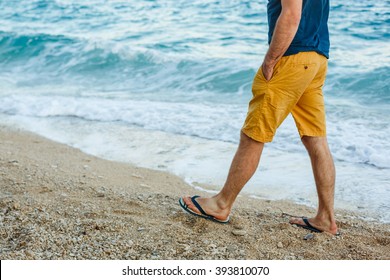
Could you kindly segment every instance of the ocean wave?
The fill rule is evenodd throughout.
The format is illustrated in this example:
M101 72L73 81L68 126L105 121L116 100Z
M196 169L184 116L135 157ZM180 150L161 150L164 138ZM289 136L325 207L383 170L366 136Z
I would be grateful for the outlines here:
M110 99L99 97L91 97L39 96L20 95L0 97L0 113L11 115L45 118L72 117L97 122L120 122L139 127L144 129L168 132L174 134L193 136L207 139L237 143L240 129L245 118L246 105L222 104L216 106L212 103L199 104L195 103L159 102L155 101L123 99ZM330 106L328 116L328 123L330 144L337 160L353 163L365 164L380 168L390 168L389 158L390 144L387 139L390 132L390 126L386 118L382 119L382 114L374 111L362 111L358 108ZM288 152L294 151L301 146L293 120L289 119L279 130L272 147Z
M373 0L363 1L344 1L340 0L338 1L331 1L332 4L329 23L331 31L335 30L340 31L345 35L349 35L355 38L367 40L378 40L380 41L389 38L389 29L388 24L390 12L389 11L389 1L377 1ZM347 16L349 20L344 20Z
M62 35L36 34L20 34L4 32L0 32L0 61L5 64L11 63L20 59L29 59L33 57L39 56L43 51L51 46L57 46L61 48L67 45L74 44L75 40L66 37Z
M20 35L14 33L0 32L0 64L4 72L19 73L15 78L20 85L29 85L47 83L75 83L89 87L110 90L121 90L126 89L134 93L181 91L183 95L198 92L207 92L215 94L236 94L250 93L252 80L255 73L254 64L233 58L229 59L211 59L200 61L160 55L161 50L138 49L134 50L126 44L112 42L108 43L92 41L85 39L67 37L63 35L36 34ZM330 69L327 84L339 97L352 97L361 102L372 104L390 104L389 90L390 76L388 75L390 68L386 66L382 66L373 70L369 69L365 73L360 68L358 72L351 71L340 74Z
M4 71L19 72L21 76L15 77L23 85L25 80L38 80L48 75L54 84L64 80L92 86L104 87L109 89L126 88L134 92L152 92L157 90L161 91L175 89L189 92L204 91L227 93L236 93L242 91L243 86L250 90L250 83L255 72L245 64L239 65L235 59L213 59L206 61L183 60L175 58L168 58L153 50L132 50L131 46L114 42L105 43L66 37L62 35L56 36L45 34L20 35L13 33L0 32L0 63ZM30 87L32 83L27 83Z
M368 105L385 105L389 106L390 102L390 67L385 66L383 67L377 68L371 71L360 72L352 72L341 75L335 71L330 73L328 76L327 82L329 89L329 94L335 96L356 101L358 103Z

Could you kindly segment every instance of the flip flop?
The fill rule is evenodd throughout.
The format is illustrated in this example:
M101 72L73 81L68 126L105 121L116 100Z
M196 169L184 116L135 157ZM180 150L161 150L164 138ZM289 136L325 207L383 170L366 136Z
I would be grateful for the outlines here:
M179 203L182 208L189 213L198 217L199 217L210 220L214 222L221 223L225 224L229 222L229 217L225 220L220 220L211 215L207 214L202 208L196 200L196 198L201 197L199 196L195 196L191 197L191 199L192 202L199 211L202 214L199 214L190 209L185 203L183 199L181 198L179 199Z
M305 224L306 225L295 224L297 223L290 223L299 227L309 230L313 232L322 233L323 231L315 227L310 224L307 217L296 217L298 218L302 218L302 219ZM340 236L341 234L341 232L339 231L333 236Z
M298 224L294 223L291 223L297 225L299 227L309 230L313 232L322 233L323 231L318 229L318 228L315 227L310 224L307 218L303 217L302 218L302 219L305 224L305 225Z

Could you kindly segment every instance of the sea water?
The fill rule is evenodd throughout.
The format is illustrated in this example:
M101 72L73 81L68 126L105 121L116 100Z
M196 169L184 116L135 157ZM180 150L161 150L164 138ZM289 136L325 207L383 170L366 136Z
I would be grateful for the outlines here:
M85 152L105 158L171 172L180 176L193 186L216 192L223 184L232 158L236 149L251 93L252 81L267 49L267 32L266 1L232 0L228 1L206 0L130 0L126 1L106 0L0 0L0 122L32 131L54 140L79 148ZM327 110L328 138L337 169L336 195L336 207L355 210L365 217L390 223L390 1L332 0L329 23L331 43L328 77L324 89ZM301 143L292 118L288 117L279 129L272 143L266 145L259 169L243 191L254 196L270 199L287 199L314 206L317 200L309 158Z

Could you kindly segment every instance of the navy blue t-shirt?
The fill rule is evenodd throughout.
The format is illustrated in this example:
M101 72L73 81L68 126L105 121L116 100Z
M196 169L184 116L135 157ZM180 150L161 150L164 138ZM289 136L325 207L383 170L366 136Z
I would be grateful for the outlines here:
M283 56L286 56L306 51L315 51L329 58L329 50L330 46L328 26L327 23L329 15L329 0L303 0L302 13L298 30L291 44ZM282 9L281 0L269 0L267 7L269 30L268 38L270 44L276 23Z

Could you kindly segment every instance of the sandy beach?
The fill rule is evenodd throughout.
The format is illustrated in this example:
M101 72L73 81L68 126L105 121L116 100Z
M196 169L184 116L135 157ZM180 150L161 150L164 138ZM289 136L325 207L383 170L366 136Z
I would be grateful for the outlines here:
M0 259L228 259L390 259L390 225L363 221L354 213L340 210L336 211L341 236L335 237L324 233L307 236L310 232L288 224L289 215L313 215L314 209L284 201L272 201L240 196L236 202L229 225L222 225L194 217L184 212L177 203L180 196L191 194L210 195L195 190L178 177L170 174L101 159L83 153L76 149L54 142L33 134L0 126Z

